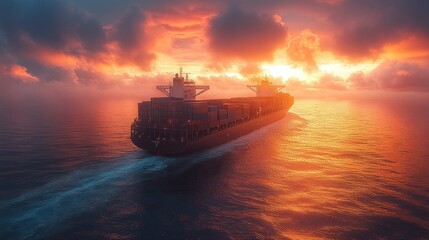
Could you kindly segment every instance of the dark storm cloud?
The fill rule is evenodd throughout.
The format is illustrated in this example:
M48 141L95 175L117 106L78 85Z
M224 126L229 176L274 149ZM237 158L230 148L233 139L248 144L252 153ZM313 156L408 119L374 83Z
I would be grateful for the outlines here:
M383 51L383 47L389 43L395 43L413 35L429 39L429 30L428 26L429 20L429 1L413 0L387 0L383 1L365 0L358 1L348 0L344 0L341 5L333 7L330 16L330 21L334 35L334 51L345 56L358 59L372 57L376 57Z
M21 66L31 74L43 81L80 81L74 71L80 67L76 65L82 63L93 65L97 63L108 64L135 65L143 69L148 69L154 59L154 54L149 52L148 35L145 31L146 16L138 6L129 7L127 13L114 22L110 28L103 26L98 19L87 11L67 1L51 0L18 0L16 1L0 1L0 65ZM112 49L112 43L117 45Z
M85 0L68 0L78 6L90 12L97 17L103 25L105 24L109 24L113 22L119 18L127 9L130 5L134 4L139 1L133 0L89 0L91 1Z
M145 29L147 18L142 9L137 4L129 7L127 12L116 23L112 32L112 41L118 43L118 51L116 54L119 58L119 62L125 64L132 64L146 70L150 68L151 62L155 59L155 55L150 52L151 39Z
M254 12L246 12L241 10L236 7L230 7L224 12L211 19L208 29L208 36L210 43L210 48L216 56L226 59L238 59L260 61L272 59L275 50L283 46L287 33L286 28L280 23L275 21L273 17L268 15L261 15Z
M44 81L75 81L75 75L68 66L61 67L62 64L67 65L69 63L62 62L65 58L60 58L56 59L59 55L73 58L86 57L92 58L97 54L105 51L106 35L97 19L86 12L64 2L55 0L23 1L0 1L0 50L5 57L0 57L0 64L7 66L17 66L27 70L29 75L30 74ZM54 67L51 62L47 62L46 58L55 59L56 63Z
M66 69L61 67L49 66L37 66L33 65L28 69L31 73L44 81L49 82L57 81L58 82L70 82L79 80L74 76L76 76L73 70Z
M71 82L77 80L74 73L73 69L64 68L60 66L56 66L45 64L34 59L28 58L21 58L18 63L23 66L25 66L28 72L35 76L39 79L46 82Z
M125 50L131 50L135 48L139 47L144 39L145 32L143 30L143 25L146 21L146 17L142 11L139 6L130 7L125 15L121 17L115 26L115 30L113 36L114 40L116 40L121 48Z
M73 45L76 41L82 44L84 50L90 52L100 51L105 43L106 37L101 25L96 19L87 13L63 2L54 0L45 0L31 1L2 1L0 4L0 26L9 47L13 47L16 50L24 50L34 46L33 44L58 50L64 50L73 51Z

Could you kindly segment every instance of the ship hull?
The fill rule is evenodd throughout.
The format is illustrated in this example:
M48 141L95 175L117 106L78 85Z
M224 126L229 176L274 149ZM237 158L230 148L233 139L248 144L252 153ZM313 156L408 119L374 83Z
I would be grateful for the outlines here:
M289 107L267 115L259 117L226 129L212 133L208 135L189 142L181 142L165 140L158 140L154 141L150 139L140 138L134 135L131 139L135 145L149 152L161 155L176 155L185 154L221 145L248 134L256 130L264 127L280 120L284 118L290 107Z

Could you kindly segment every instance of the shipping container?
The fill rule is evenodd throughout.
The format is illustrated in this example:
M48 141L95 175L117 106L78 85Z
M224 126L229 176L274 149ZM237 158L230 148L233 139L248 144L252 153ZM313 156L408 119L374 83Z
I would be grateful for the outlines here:
M219 120L223 120L228 118L228 113L227 109L219 109L217 112L218 118Z
M220 122L220 121L216 119L217 120L210 120L209 123L209 128L215 128L219 126Z
M200 114L196 114L192 115L192 120L207 120L208 118L208 113L198 113Z
M204 101L194 101L184 102L183 99L171 98L152 98L151 101L144 101L138 104L138 116L137 120L141 128L140 133L148 138L173 139L177 141L199 138L212 132L221 130L249 120L272 112L281 109L283 104L287 104L291 97L285 94L284 97L272 98L247 98L219 99Z
M210 111L212 112L208 112L208 118L211 120L217 120L218 116L218 111Z
M217 105L210 105L208 106L208 110L209 112L213 111L217 111L219 108L219 106Z

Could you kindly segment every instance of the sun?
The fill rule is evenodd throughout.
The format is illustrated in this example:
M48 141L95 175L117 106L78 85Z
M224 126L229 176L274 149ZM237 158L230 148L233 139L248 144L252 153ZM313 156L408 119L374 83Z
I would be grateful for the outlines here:
M308 76L307 75L302 69L293 67L289 65L264 65L260 67L263 69L263 74L269 75L276 78L281 78L283 82L285 82L290 78L296 78L301 80L305 80Z

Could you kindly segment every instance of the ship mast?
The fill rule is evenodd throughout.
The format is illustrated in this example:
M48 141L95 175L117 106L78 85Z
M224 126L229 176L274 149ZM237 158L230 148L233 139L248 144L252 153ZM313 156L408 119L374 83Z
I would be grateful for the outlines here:
M176 73L173 79L173 85L163 85L157 86L157 89L163 93L168 97L182 98L186 101L192 101L196 100L196 96L197 96L209 90L210 87L206 85L196 85L195 82L189 79L189 73L184 73L181 66L179 73ZM185 77L182 76L185 74Z

